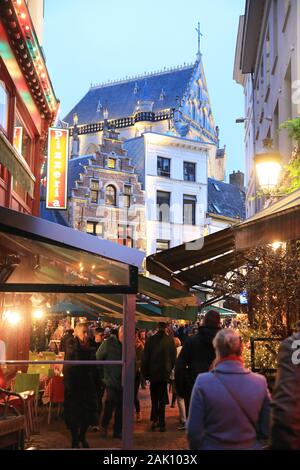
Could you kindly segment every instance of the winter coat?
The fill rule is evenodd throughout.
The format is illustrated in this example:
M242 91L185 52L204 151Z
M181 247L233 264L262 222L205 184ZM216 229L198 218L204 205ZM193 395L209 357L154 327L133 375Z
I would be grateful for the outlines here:
M298 332L283 341L280 347L278 357L278 366L276 382L273 392L271 406L271 449L279 449L300 450L300 332Z
M212 343L215 336L219 330L219 328L204 327L205 326L199 328L198 334L187 339L176 362L175 371L175 384L178 394L183 397L190 394L198 374L203 372L207 372L215 357L215 351Z
M122 344L116 336L112 335L106 340L102 342L99 348L96 353L96 360L110 360L114 361L118 360L122 360ZM103 372L103 380L106 386L107 387L118 391L122 390L122 365L103 365L105 366L100 366Z
M187 429L189 443L192 450L232 450L259 449L261 447L254 424L249 420L253 419L261 439L268 438L269 422L269 410L270 398L265 377L245 369L241 362L232 360L226 360L215 367L221 379L237 398L250 417L249 419L238 404L213 372L198 374L192 393Z
M97 370L95 366L91 365L64 365L64 386L65 390L64 405L64 414L67 427L71 428L90 425L96 425L98 420L97 382ZM86 349L82 347L78 338L70 337L65 344L65 360L93 360L93 353L90 348Z
M165 382L169 381L170 374L174 366L176 358L176 350L173 337L168 336L164 331L159 331L146 341L144 352L142 359L142 375L153 383Z

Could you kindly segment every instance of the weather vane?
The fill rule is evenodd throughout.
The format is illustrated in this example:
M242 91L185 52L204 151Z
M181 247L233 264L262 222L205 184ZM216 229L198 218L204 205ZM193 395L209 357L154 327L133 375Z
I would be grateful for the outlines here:
M198 50L197 54L200 59L201 56L201 36L203 36L203 34L201 32L200 26L200 22L198 22L198 27L196 28L195 29L198 34Z

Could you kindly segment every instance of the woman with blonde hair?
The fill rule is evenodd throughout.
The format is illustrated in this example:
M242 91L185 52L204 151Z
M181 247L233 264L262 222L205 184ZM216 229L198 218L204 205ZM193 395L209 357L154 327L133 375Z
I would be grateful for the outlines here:
M244 367L242 356L243 347L242 340L237 331L230 329L223 329L218 332L213 341L216 354L215 368L209 372L198 375L192 393L191 405L187 428L189 444L192 450L242 450L260 449L263 444L259 441L268 437L270 398L265 377L252 372Z

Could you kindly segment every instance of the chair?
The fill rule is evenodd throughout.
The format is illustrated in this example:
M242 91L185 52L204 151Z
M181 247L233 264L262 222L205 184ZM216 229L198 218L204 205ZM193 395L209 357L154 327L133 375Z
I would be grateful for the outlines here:
M40 374L21 373L17 373L14 385L14 390L16 393L20 393L31 390L34 391L35 397L35 410L37 416L37 411L39 395L39 390Z
M58 404L57 416L58 415L59 415L60 410L60 406L64 401L64 381L63 377L59 376L52 377L49 383L49 401L48 420L48 424L50 424L51 418L51 411L52 403L54 403Z
M19 395L0 388L0 449L9 448L24 450L24 431L25 427L24 406L23 398ZM22 414L10 403L13 398L17 399L20 404Z

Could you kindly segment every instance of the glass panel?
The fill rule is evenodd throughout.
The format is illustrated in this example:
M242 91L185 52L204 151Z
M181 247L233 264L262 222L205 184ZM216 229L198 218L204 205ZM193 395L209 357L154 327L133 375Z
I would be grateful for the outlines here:
M161 251L169 249L170 245L170 241L166 240L157 240L156 243L156 251L157 253Z
M115 206L116 204L116 190L114 186L110 185L109 184L106 188L105 195L105 204Z
M129 269L128 265L115 261L107 259L98 255L90 254L78 249L62 247L56 245L2 232L0 232L0 274L3 284L17 283L18 284L56 284L78 286L125 285L129 285Z
M188 162L184 162L184 180L189 181L195 181L195 172L196 164L194 163Z
M1 350L5 352L3 359L20 363L11 363L1 366L1 377L7 390L13 391L21 395L25 405L16 397L12 396L10 403L14 408L9 408L9 415L12 419L16 409L24 415L25 423L25 448L34 447L38 449L69 449L72 445L71 433L68 427L74 420L85 421L92 426L100 426L105 402L103 377L114 368L115 380L120 382L120 391L122 376L122 344L117 340L118 329L123 321L122 308L123 296L114 297L114 303L118 305L116 312L108 314L101 305L106 299L96 301L97 307L93 307L91 301L80 295L74 295L67 297L63 295L1 294L0 295L0 316ZM113 438L113 430L109 430L107 439L101 439L99 432L94 432L90 427L85 436L86 440L91 448L121 448L122 441ZM113 336L117 339L113 358L121 364L109 365L96 365L96 353L106 339ZM0 420L4 412L4 407L0 405ZM64 360L73 361L73 364L62 364ZM1 393L1 402L5 398ZM76 361L83 361L79 365Z
M183 195L183 223L189 225L195 225L195 218L196 200L196 196Z
M170 159L161 157L157 157L157 172L158 176L170 177Z
M16 113L14 132L14 147L19 153L25 159L29 166L31 166L32 158L32 139L23 123L18 115Z
M4 82L0 80L0 125L6 132L7 130L8 110L8 96Z
M116 160L112 158L109 158L108 161L108 165L107 163L108 168L115 169L116 167Z
M168 222L170 219L170 193L168 192L161 191L157 191L157 219L161 222Z

